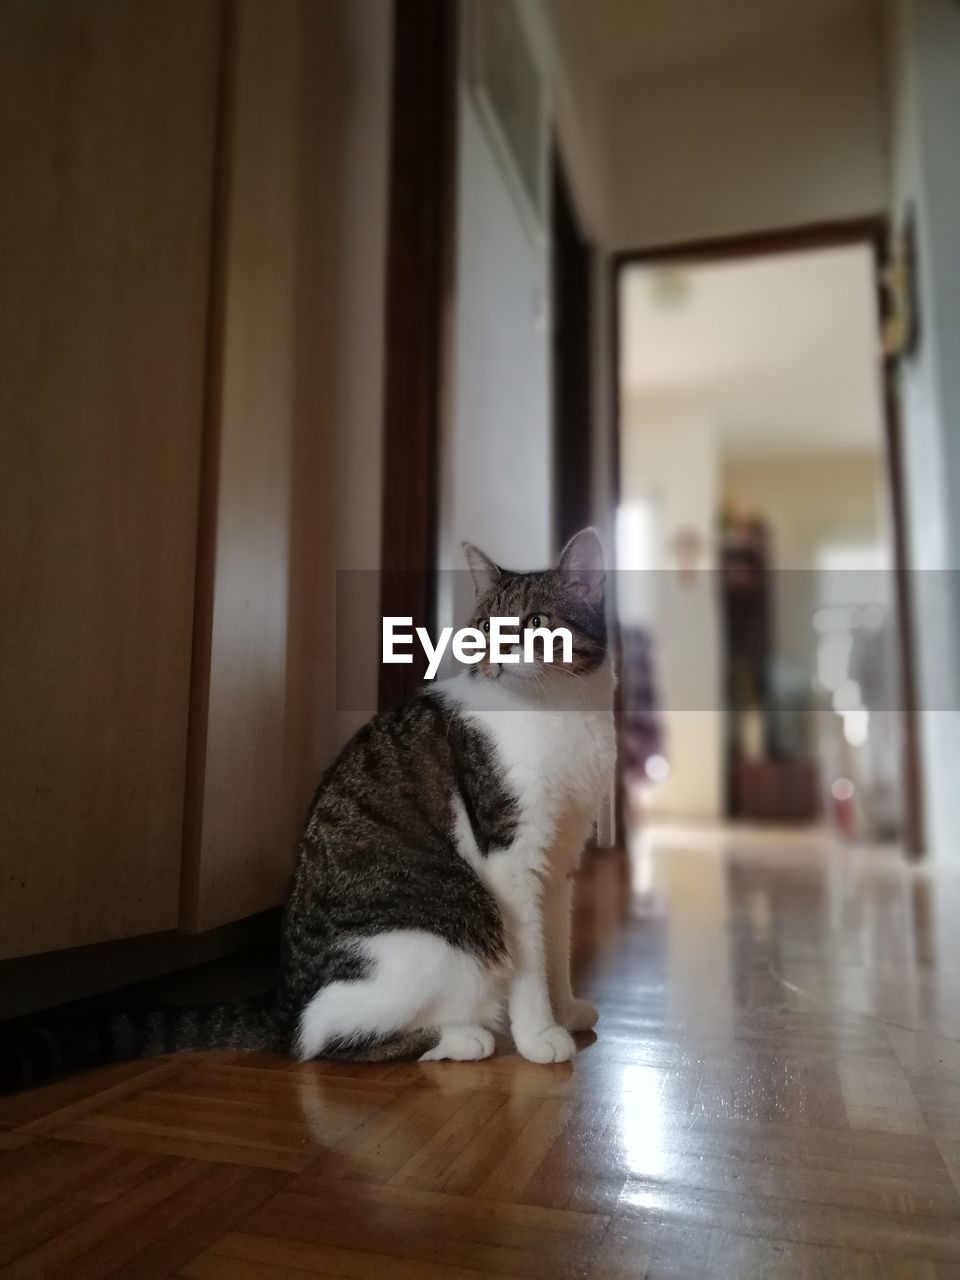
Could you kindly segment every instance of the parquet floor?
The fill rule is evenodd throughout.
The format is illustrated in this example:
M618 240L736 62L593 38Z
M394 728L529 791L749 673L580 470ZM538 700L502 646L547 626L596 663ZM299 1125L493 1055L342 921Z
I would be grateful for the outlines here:
M123 1065L0 1102L0 1275L13 1276L304 1280L312 1276L417 1280L489 1277L837 1277L923 1280L960 1275L960 950L956 888L904 867L891 852L838 850L815 836L659 831L642 840L632 855L597 856L583 878L576 922L580 985L603 1009L597 1037L584 1036L575 1063L541 1068L504 1053L484 1064L297 1065L272 1057L201 1057Z

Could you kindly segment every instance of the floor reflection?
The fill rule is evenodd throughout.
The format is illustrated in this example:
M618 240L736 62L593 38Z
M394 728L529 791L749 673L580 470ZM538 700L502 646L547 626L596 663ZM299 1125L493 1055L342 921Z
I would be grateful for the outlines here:
M577 1062L580 1090L616 1099L619 1132L606 1153L624 1177L617 1211L630 1217L632 1247L648 1242L653 1221L675 1230L781 1238L818 1274L872 1274L885 1252L942 1251L960 1266L960 1204L954 1184L960 1131L960 968L945 963L937 936L955 903L956 887L904 862L894 847L845 847L819 831L653 826L635 835L626 856L598 855L584 872L577 922L579 976L603 1011L597 1044ZM731 1269L697 1236L688 1274L754 1274L739 1242L729 1256L741 1270ZM902 1274L929 1274L911 1261ZM854 1252L820 1256L826 1246Z
M706 1003L713 1021L736 1009L807 1008L905 1022L912 1029L960 1039L960 964L939 955L937 928L954 915L960 893L947 876L938 883L930 870L906 865L895 847L844 846L817 829L789 831L750 828L653 826L634 835L627 856L631 907L621 911L621 934L638 922L662 921L670 972L669 1003L681 1013ZM609 893L616 880L611 869L591 870L584 886L584 920L609 922L610 910L600 910L590 900ZM583 957L592 974L602 971L601 947L594 947L592 958ZM630 949L629 939L621 937L619 947Z

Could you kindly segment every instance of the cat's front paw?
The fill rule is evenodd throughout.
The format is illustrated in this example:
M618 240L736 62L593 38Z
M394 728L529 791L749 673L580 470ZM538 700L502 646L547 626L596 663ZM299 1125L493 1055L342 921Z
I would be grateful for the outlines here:
M543 1064L569 1061L576 1053L576 1045L570 1033L561 1025L554 1025L537 1032L525 1032L515 1028L513 1034L518 1051L528 1060Z
M591 1002L581 999L573 999L561 1020L562 1024L569 1032L574 1032L591 1030L596 1024L599 1018L599 1013L596 1007Z

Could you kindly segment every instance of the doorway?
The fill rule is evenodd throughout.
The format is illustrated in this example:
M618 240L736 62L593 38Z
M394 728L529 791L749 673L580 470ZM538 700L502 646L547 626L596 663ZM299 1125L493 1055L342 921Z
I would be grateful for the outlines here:
M554 538L558 549L575 533L591 523L591 317L591 245L583 233L558 149L554 147L552 162L551 309L552 321L551 367L554 447Z
M869 222L623 255L616 264L619 620L622 650L622 746L626 808L636 822L664 819L817 825L844 839L901 845L911 857L920 855L922 839L898 430L890 379L880 344L881 301L877 285L883 227Z

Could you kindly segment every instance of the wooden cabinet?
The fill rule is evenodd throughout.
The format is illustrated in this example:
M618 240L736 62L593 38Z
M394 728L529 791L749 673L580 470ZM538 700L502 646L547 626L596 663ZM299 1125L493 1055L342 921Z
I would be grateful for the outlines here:
M219 281L215 318L205 526L201 547L198 641L183 888L183 926L201 931L273 905L284 896L299 831L334 731L329 701L332 678L332 604L327 598L333 578L332 385L334 239L329 232L336 216L337 48L328 7L307 1L270 4L246 0L237 6L226 44L229 73L223 138Z
M222 3L218 0L15 0L0 7L0 280L0 534L0 957L22 956L173 929L203 930L274 904L282 897L300 821L328 741L316 726L329 627L323 614L328 537L325 451L330 421L323 390L326 307L323 291L325 149L332 145L335 115L324 109L324 59L335 60L321 7L304 1Z
M84 4L39 1L0 8L0 161L5 193L0 205L0 429L2 433L0 616L0 955L25 954L174 927L179 912L179 846L182 817L203 412L219 15L217 5L189 0L131 5L125 0Z

